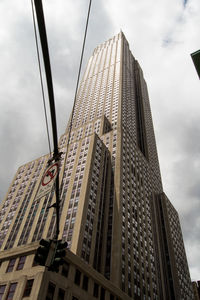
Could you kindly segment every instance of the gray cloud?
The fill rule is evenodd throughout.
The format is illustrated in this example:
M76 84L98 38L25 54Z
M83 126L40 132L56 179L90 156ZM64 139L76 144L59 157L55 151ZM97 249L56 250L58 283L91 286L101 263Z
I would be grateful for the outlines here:
M199 81L189 54L199 49L200 21L200 0L181 1L167 0L159 1L156 6L153 0L142 0L138 1L128 0L103 0L93 1L84 60L85 65L94 48L118 32L122 28L129 42L131 50L141 65L148 85L164 187L167 194L180 215L192 278L200 279L200 268L196 265L199 260L199 227L200 221L198 216L200 196L199 185L200 146L199 139L200 130L199 119L200 104L199 99ZM1 82L0 91L0 164L1 168L0 177L0 199L4 196L17 168L22 164L48 152L48 146L44 118L31 12L30 3L25 0L18 1L12 0L8 1L2 0L0 4L0 65L0 78ZM51 59L57 115L59 135L63 133L72 107L86 17L88 1L61 1L43 1L45 14Z

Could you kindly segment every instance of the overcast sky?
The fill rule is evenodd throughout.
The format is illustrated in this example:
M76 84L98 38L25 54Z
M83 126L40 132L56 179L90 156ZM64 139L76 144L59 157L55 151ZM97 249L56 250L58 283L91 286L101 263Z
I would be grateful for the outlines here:
M151 105L163 183L165 192L179 213L192 280L200 280L200 152L200 82L191 59L190 54L200 48L200 0L93 0L84 59L84 65L95 47L116 34L122 29L129 43L131 51L142 67L149 91ZM44 117L34 35L30 0L0 0L0 140L0 201L4 198L10 183L16 171L19 166L48 152L48 145ZM59 135L64 132L72 106L88 4L88 0L43 0L51 59Z

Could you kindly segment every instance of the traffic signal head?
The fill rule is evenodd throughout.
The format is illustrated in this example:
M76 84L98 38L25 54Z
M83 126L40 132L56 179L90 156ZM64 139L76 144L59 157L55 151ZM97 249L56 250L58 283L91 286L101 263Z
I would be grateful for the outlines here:
M45 266L46 261L47 259L51 244L52 241L50 240L45 240L43 239L39 242L40 246L37 250L36 253L34 260L37 264Z
M60 240L56 242L55 252L54 257L51 264L49 268L49 270L56 272L60 271L59 270L59 266L64 264L64 259L62 258L64 258L66 253L66 249L68 244L67 242L62 242L62 240Z
M62 242L62 240L59 240L57 244L56 251L57 256L60 257L65 257L66 251L66 247L67 249L68 243L66 242Z

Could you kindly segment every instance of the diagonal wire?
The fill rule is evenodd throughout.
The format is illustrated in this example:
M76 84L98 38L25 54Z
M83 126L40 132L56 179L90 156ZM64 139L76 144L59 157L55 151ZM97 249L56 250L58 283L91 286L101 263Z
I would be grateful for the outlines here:
M31 0L32 12L33 21L34 29L35 39L37 52L38 66L39 66L40 80L42 92L43 103L44 109L45 118L47 134L48 139L49 151L51 155L51 148L50 139L48 123L46 107L45 99L44 88L42 76L41 66L40 59L39 49L38 42L36 26L35 15L34 11L33 0Z
M81 56L80 61L78 74L77 79L76 88L75 90L74 101L71 116L71 120L70 120L68 136L66 148L65 159L64 165L67 159L68 152L70 140L72 127L72 123L73 117L76 101L78 89L80 77L82 64L84 51L85 47L85 45L87 33L88 26L90 13L92 0L89 0L89 4L87 17L84 36L82 47ZM62 203L61 206L62 208ZM55 231L55 226L54 229ZM61 194L61 191L60 192Z
M89 3L87 18L86 23L84 37L82 47L81 56L80 61L78 74L77 79L76 88L75 90L74 101L71 116L71 118L69 126L69 131L68 138L67 149L68 151L68 147L70 140L72 125L73 117L76 101L78 89L80 79L81 69L82 65L83 57L85 46L86 39L88 26L90 13L91 8L92 0L90 0ZM67 150L66 152L66 158L67 156Z

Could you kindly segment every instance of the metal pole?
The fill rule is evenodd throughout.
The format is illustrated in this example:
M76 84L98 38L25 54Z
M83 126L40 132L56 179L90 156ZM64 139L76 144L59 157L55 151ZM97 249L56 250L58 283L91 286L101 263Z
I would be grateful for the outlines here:
M47 37L43 10L42 1L40 0L34 0L35 7L40 38L43 56L47 85L48 92L49 98L50 109L53 135L54 151L54 156L55 161L59 161L57 135L57 125L56 120L55 105L54 98L53 85L52 78L50 61L49 54ZM59 231L59 171L56 178L56 239L58 239Z
M55 239L58 240L59 232L59 217L60 219L59 212L59 174L58 172L56 179L56 232Z

